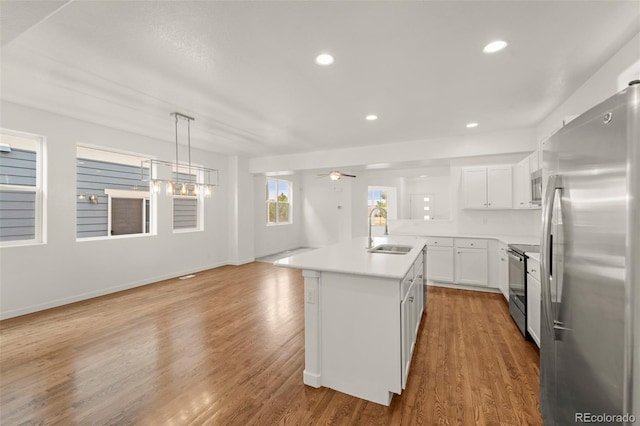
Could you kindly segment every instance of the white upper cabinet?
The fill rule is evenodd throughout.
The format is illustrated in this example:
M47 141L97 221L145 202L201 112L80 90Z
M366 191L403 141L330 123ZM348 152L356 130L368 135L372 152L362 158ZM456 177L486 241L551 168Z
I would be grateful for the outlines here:
M530 162L528 157L518 163L515 167L513 191L514 191L514 207L518 209L528 209L532 207L531 198L530 169Z
M541 169L541 165L539 153L538 151L535 151L528 157L529 161L529 167L530 173L533 173Z
M463 208L468 209L509 209L513 208L512 198L513 188L512 167L508 165L504 166L478 167L462 169L462 186Z
M514 166L513 183L513 194L514 208L519 209L539 209L540 205L532 203L531 182L531 174L541 169L540 156L537 151L522 160L516 165Z

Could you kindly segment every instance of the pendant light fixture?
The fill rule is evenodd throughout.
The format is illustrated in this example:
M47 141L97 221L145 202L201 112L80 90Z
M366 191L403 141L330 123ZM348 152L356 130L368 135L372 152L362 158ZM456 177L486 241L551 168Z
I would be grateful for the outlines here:
M165 194L169 196L181 196L198 197L201 193L206 197L211 196L211 188L218 185L218 170L191 164L191 147L190 122L196 120L192 117L178 112L174 112L169 114L175 118L175 162L171 162L152 159L143 161L141 167L141 172L144 177L146 168L151 172L145 175L153 177L150 179L152 191L157 194L161 192L162 183L164 183ZM186 121L187 135L188 162L186 164L179 161L179 143L178 132L180 120ZM168 173L166 169L171 169Z

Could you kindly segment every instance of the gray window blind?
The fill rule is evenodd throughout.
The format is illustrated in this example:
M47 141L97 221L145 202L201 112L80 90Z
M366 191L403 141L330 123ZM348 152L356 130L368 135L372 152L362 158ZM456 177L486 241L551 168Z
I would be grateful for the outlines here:
M198 225L197 220L197 198L193 197L184 198L174 197L173 202L173 229L177 230L180 229L188 229L197 228Z

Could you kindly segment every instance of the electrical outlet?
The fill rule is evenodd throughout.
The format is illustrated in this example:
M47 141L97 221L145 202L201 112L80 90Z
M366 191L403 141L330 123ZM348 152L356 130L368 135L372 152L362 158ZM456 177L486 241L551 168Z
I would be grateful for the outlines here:
M305 303L314 304L316 303L316 290L314 289L310 288L306 290L305 300L307 302Z

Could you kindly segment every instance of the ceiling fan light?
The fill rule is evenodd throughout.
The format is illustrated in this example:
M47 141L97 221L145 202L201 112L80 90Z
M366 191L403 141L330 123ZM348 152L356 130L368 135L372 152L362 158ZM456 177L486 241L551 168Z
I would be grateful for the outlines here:
M329 173L329 175L330 179L335 181L340 179L341 175L341 173L336 171L333 171Z

